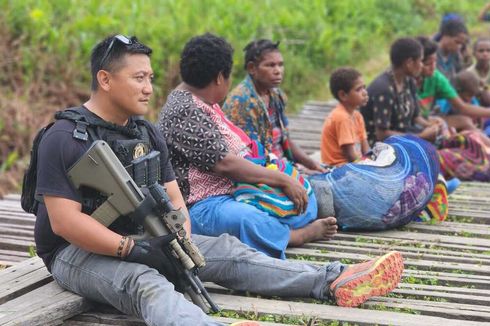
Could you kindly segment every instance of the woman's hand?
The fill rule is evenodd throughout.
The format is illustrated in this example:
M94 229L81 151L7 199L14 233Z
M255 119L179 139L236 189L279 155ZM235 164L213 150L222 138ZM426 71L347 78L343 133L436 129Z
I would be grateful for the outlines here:
M289 199L294 203L299 213L305 213L308 203L308 196L306 190L302 184L297 180L284 174L284 176L288 179L285 184L281 187L284 192Z
M435 141L436 138L439 133L439 125L435 124L425 128L422 132L418 134L419 137L429 141Z

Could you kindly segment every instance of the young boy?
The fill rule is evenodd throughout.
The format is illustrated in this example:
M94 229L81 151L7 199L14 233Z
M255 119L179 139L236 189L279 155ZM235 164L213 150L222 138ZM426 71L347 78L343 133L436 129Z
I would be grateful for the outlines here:
M369 148L363 117L358 110L361 106L366 104L368 100L367 90L360 73L354 69L346 67L335 70L332 74L330 80L330 89L332 94L340 103L325 120L322 132L321 141L321 158L324 163L337 166L342 165L346 163L355 161L368 152Z
M475 41L473 48L473 54L475 58L476 62L470 67L467 70L475 74L479 78L480 82L480 88L478 97L480 101L483 106L490 106L490 93L488 89L488 85L490 84L490 38L480 38Z
M462 100L463 102L473 104L471 105L479 106L479 102L476 97L479 92L480 81L476 75L469 71L462 71L455 76L452 80L452 83L458 95ZM436 104L439 108L439 112L443 115L454 114L456 113L454 108L452 107L451 102L446 99L440 99L436 100ZM473 130L475 127L473 124Z

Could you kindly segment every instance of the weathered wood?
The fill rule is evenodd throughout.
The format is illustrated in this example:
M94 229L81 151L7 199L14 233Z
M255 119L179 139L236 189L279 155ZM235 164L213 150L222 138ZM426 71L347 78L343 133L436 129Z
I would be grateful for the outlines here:
M483 275L488 275L490 270L489 266L482 265L458 263L448 263L436 261L411 259L405 258L404 261L406 268L413 268L422 270L443 271L449 272L456 271L462 271L468 273ZM312 252L303 248L291 248L286 251L288 257L292 258L303 257L307 256L311 259L327 261L344 260L355 263L370 259L371 257L365 255L353 253L344 253L330 252L326 253L316 252Z
M12 299L20 296L51 281L52 280L51 276L45 267L42 261L39 257L35 257L23 261L7 269L0 271L0 305Z
M408 248L405 246L396 246L392 245L388 246L384 245L372 246L356 246L356 244L350 244L345 241L343 245L333 241L331 244L318 243L310 244L306 244L302 247L309 250L317 250L317 252L325 253L329 252L348 253L357 253L369 256L375 256L380 255L388 251L395 250L403 252L405 258L420 259L427 259L435 261L443 261L451 263L481 264L486 265L490 265L490 255L472 253L470 254L462 252L453 252L440 249L436 250L413 248Z
M213 299L217 304L230 310L241 311L252 311L258 314L268 314L273 311L277 314L293 316L307 316L316 317L318 320L329 321L335 320L354 323L362 325L418 325L443 325L447 326L454 325L476 325L481 326L481 323L471 321L457 320L453 320L437 317L415 315L385 311L382 312L371 310L351 308L346 308L308 303L286 301L282 301L236 296L231 297L223 294L212 294Z
M263 315L287 316L298 320L327 322L336 320L361 325L482 325L490 323L490 189L490 185L476 182L464 182L449 199L449 212L451 219L459 222L446 222L434 225L413 223L397 230L381 232L341 232L331 241L321 241L286 250L289 260L307 260L314 265L324 265L326 261L360 262L390 250L397 250L403 253L406 268L399 286L389 296L372 298L359 309L348 309L325 304L309 298L258 298L253 294L233 292L211 283L205 284L214 300L225 310L247 312L248 316L259 317ZM64 291L56 293L55 289L59 290L39 258L34 258L0 271L0 313L8 313L4 309L15 302L18 314L14 323L35 323L35 312L43 314L40 324L63 323L67 325L143 325L142 320L117 313L88 307L83 299ZM0 260L27 258L32 239L35 217L21 210L18 195L7 195L0 203ZM311 102L296 116L290 117L290 130L292 139L309 153L318 152L322 125L325 117L336 103ZM66 307L53 304L45 295L47 292L59 297L66 292ZM217 318L225 324L234 321L230 319ZM27 313L21 315L22 308ZM31 301L33 293L37 296Z
M14 299L0 306L0 325L6 326L23 324L26 325L40 325L59 324L68 318L92 308L92 303L73 293L66 291L54 282L51 282L43 286Z

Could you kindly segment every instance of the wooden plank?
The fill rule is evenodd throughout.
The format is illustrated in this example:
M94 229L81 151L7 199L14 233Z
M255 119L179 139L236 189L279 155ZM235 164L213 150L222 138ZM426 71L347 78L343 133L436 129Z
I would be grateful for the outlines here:
M443 284L447 286L455 286L472 288L479 289L490 289L490 276L476 275L466 274L462 272L458 273L436 272L432 271L416 270L405 269L403 273L403 277L412 279L414 278L429 281L434 281L439 284Z
M3 199L3 200L7 201L11 200L12 201L16 201L20 203L20 201L21 195L16 193L12 193L5 195Z
M490 267L483 265L479 265L459 263L452 263L419 259L411 259L405 258L404 260L406 268L412 268L424 270L441 271L460 271L482 275L490 275ZM366 255L351 253L339 253L335 252L321 253L322 252L313 253L303 248L289 248L286 252L287 256L291 258L304 257L308 257L311 259L324 261L347 260L357 263L370 259L371 257Z
M483 247L490 249L490 240L486 239L482 239L469 237L457 237L444 235L430 234L402 231L392 230L387 231L377 232L367 232L362 234L364 234L381 238L396 239L430 241L437 243L457 244L464 245L471 245ZM350 232L346 232L346 234L354 234Z
M4 223L4 222L0 220L0 227L5 228L21 230L30 231L34 231L34 225L22 225L11 223Z
M0 306L0 325L6 326L23 324L26 325L36 325L59 324L64 320L75 315L86 311L92 307L92 304L87 300L77 295L62 289L56 282L52 282L14 299Z
M146 326L143 320L136 317L119 314L117 312L113 313L103 313L96 311L90 311L75 316L63 322L63 326L96 326L108 325L131 326ZM239 321L243 321L243 319L239 319L219 317L212 317L216 321L226 325ZM260 324L264 326L290 326L291 324L274 323L261 321Z
M35 220L32 218L27 219L27 218L16 216L18 215L12 214L6 214L0 213L0 220L5 223L14 223L24 225L33 225L35 224Z
M366 308L376 309L383 308L393 308L414 313L425 315L435 316L454 319L469 320L488 323L490 313L485 311L481 311L482 306L467 305L458 303L459 304L452 304L448 302L424 301L408 299L384 298L378 297L380 298L374 298L369 302L364 304Z
M224 309L238 311L250 311L256 314L271 314L272 310L276 314L290 316L305 316L314 317L318 320L323 321L337 321L348 322L365 325L381 325L406 326L411 325L415 326L426 325L446 325L444 326L473 325L482 326L482 324L477 322L464 320L452 320L438 317L415 315L385 311L378 311L354 308L347 308L325 305L321 305L310 303L272 300L239 296L231 296L223 294L215 294L211 294L214 301Z
M23 238L32 239L34 236L34 231L30 231L19 229L21 230L14 228L7 228L0 226L0 234L4 235L19 236L19 238Z
M422 289L433 290L431 286L426 286L420 285L421 289L412 291L413 284L406 284L401 290L395 290L390 296L382 297L373 297L361 306L362 309L371 308L374 310L379 306L381 301L385 307L399 308L403 307L405 311L415 312L425 315L433 315L437 313L438 315L458 319L485 321L490 321L490 307L483 305L472 304L457 302L454 303L446 298L453 298L460 294L469 302L473 301L477 302L489 294L489 290L481 291L479 296L472 296L469 289L462 289L456 288L452 297L447 295L444 291L434 291L436 295L432 294L428 296ZM228 294L230 293L226 290L215 285L206 283L206 287L213 296L215 293ZM310 303L315 300L300 298L291 298L287 301L302 302L306 302ZM421 297L425 300L414 300ZM241 293L233 293L236 295L244 295ZM438 289L444 289L441 285ZM401 307L400 303L405 303ZM466 292L460 292L466 290Z
M468 223L463 223L448 222L439 224L435 225L430 225L422 223L411 223L405 226L404 229L408 230L434 234L448 234L453 235L469 233L477 236L490 237L490 228L485 225L472 224Z
M441 261L458 263L490 265L490 255L470 253L472 254L461 252L455 252L456 256L450 251L424 249L410 248L402 246L386 246L378 245L378 247L360 246L345 244L344 245L338 244L338 241L333 241L330 243L309 243L302 246L305 250L312 250L312 253L317 252L328 253L326 252L351 253L357 253L369 256L378 256L392 250L396 250L402 252L405 258L420 259L429 259L435 261Z
M465 218L469 219L473 223L488 224L486 225L490 224L490 217L488 212L484 212L471 210L467 209L449 208L449 217L461 218Z

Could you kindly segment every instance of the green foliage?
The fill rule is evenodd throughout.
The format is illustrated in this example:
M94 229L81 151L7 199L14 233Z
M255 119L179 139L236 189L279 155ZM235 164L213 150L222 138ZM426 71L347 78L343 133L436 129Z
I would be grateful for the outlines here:
M153 109L158 110L170 88L178 81L178 62L181 49L190 37L208 31L224 36L235 48L235 84L244 76L242 66L243 54L241 50L249 40L263 37L281 41L281 48L285 58L287 72L283 86L293 103L300 103L308 97L325 97L328 72L340 65L357 66L369 57L380 54L395 37L408 35L431 34L436 31L442 14L446 11L458 12L464 15L470 25L474 23L479 9L486 1L457 2L450 0L380 0L294 1L270 0L266 2L222 0L154 0L150 1L68 0L8 0L0 2L1 13L14 40L21 43L21 56L20 65L25 83L35 80L61 79L67 70L75 69L81 85L85 85L87 92L89 83L88 58L92 46L108 34L118 33L134 35L154 49L153 64L157 77L155 81L157 102ZM48 67L55 67L55 73L43 75Z
M2 173L9 169L10 167L14 165L14 164L18 159L18 153L15 151L13 151L9 153L6 160L0 165L0 173Z
M29 257L33 257L37 256L37 251L35 246L34 245L30 245L28 251Z
M185 42L195 35L211 32L225 37L235 48L234 61L233 84L237 84L245 75L243 67L243 47L253 39L266 38L281 41L280 48L285 59L286 71L283 87L289 98L288 111L297 111L306 99L330 99L327 84L330 72L342 64L356 67L364 73L366 82L381 72L388 64L387 51L390 43L398 36L431 35L437 30L441 15L447 11L458 12L464 16L470 27L475 27L476 15L486 1L457 2L450 0L324 0L299 1L289 0L269 0L260 2L249 0L144 0L122 1L98 0L2 0L0 6L0 106L0 193L17 190L23 171L22 161L28 156L32 140L37 130L51 119L55 110L84 103L90 93L89 57L92 47L106 36L113 34L136 35L144 43L153 48L152 62L155 73L154 94L147 119L154 121L169 91L179 83L179 56Z
M446 221L451 222L468 223L473 223L474 219L472 217L468 217L453 215L448 215L448 218L447 216Z
M410 275L402 278L402 283L414 284L433 285L439 285L439 280L436 278L420 278L413 276Z

